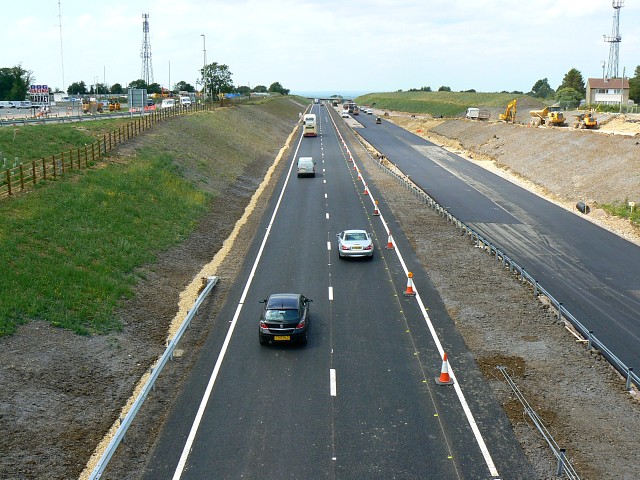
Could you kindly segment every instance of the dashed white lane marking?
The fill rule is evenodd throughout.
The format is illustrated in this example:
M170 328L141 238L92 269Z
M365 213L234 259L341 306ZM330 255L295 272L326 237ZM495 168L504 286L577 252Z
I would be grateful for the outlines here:
M333 288L331 285L328 290L328 293L329 301L333 301Z
M335 397L337 393L337 388L336 373L335 369L330 369L330 393L332 397Z
M331 242L327 241L327 250L330 251L331 249Z
M327 211L326 216L327 221L329 218L329 214Z

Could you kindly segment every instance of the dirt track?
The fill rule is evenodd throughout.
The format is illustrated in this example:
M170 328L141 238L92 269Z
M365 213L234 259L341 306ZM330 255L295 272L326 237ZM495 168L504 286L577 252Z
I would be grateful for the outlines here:
M475 248L392 179L367 160L365 167L384 194L384 200L394 210L476 359L508 413L525 450L541 479L554 477L555 464L545 443L530 427L520 407L495 371L495 364L507 365L532 405L543 418L584 479L638 479L637 446L640 442L640 409L636 396L623 392L623 382L599 356L585 350L532 294L480 250ZM102 433L108 428L134 382L161 351L168 324L175 314L178 292L218 250L271 162L268 158L258 159L237 182L229 184L225 200L213 205L197 232L181 246L164 253L147 272L147 279L121 313L127 324L123 332L95 338L78 337L40 322L30 322L13 337L1 340L0 359L3 392L1 402L0 479L76 478ZM209 325L203 320L215 313L251 239L255 222L247 222L234 250L220 268L221 283L185 338L182 355L163 375L164 379L142 412L141 421L130 431L128 443L120 449L106 478L136 478L146 462L146 456L182 378L193 361ZM564 148L568 135L585 135L580 132L553 131L543 135L525 127L485 124L454 121L433 125L436 137L459 151L478 149L470 156L486 158L492 152L500 152L499 162L515 172L522 155L528 155L527 168L540 158L532 153L531 145L544 139L546 151ZM564 191L554 192L550 183L543 188L557 200L570 206L575 196L562 197L562 192L578 192L581 196L593 191L593 198L606 193L563 184ZM397 118L397 122L422 122L419 127L408 125L409 130L421 129L426 135L428 119ZM556 165L556 174L569 167L549 159L541 170ZM590 140L585 136L575 141L599 143L602 137L599 132ZM274 141L274 154L286 138L284 134ZM632 142L628 144L631 157L638 147ZM445 139L445 135L459 139L463 145ZM504 141L497 149L492 140Z

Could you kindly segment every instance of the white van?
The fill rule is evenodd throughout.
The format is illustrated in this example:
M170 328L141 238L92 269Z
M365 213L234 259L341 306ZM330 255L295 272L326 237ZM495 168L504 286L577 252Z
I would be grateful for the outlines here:
M32 105L31 101L22 101L18 102L14 102L15 108L20 109L29 109L33 106Z
M308 176L315 177L315 163L312 157L299 157L297 164L297 176L299 177Z
M180 99L180 105L183 106L191 106L192 102L191 103L191 98L187 96L181 96Z
M164 98L166 99L163 99L161 104L161 108L171 108L175 107L175 99L168 98Z

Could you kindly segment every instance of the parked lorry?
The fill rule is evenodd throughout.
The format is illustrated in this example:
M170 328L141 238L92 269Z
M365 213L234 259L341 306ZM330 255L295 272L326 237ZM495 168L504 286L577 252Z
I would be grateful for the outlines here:
M563 113L558 105L552 105L554 106L546 107L541 110L531 110L530 113L531 118L530 121L530 125L538 127L543 124L549 127L554 126L565 126L565 118Z
M466 117L467 119L478 120L484 120L489 119L490 115L489 111L487 110L474 107L472 107L467 109L466 113Z

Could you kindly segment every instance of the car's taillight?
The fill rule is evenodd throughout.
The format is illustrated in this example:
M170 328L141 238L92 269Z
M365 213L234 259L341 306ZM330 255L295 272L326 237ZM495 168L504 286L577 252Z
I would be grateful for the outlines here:
M372 250L373 246L372 244L367 246L363 249L366 250Z

